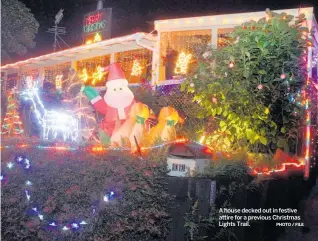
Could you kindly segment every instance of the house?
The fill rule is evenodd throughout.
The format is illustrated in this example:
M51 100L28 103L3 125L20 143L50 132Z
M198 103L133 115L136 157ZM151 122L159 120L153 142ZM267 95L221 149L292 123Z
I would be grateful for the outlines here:
M212 160L211 154L207 147L197 143L193 142L188 142L186 143L178 143L171 145L169 149L167 161L168 169L171 171L167 174L170 176L184 177L188 176L192 176L197 173L204 173L205 168L209 166Z
M244 13L183 18L155 21L155 34L139 33L117 38L109 39L80 46L1 66L1 77L4 82L1 91L5 91L16 86L20 91L23 87L24 80L39 80L42 85L44 81L50 82L57 86L58 83L71 81L66 77L74 69L81 77L97 75L100 67L116 62L120 64L131 86L138 86L145 79L149 80L152 86L178 85L183 81L182 76L188 72L191 66L191 62L196 62L192 51L195 47L203 43L208 43L217 48L225 46L225 40L234 27L251 20L256 20L266 17L265 11ZM315 76L317 79L318 55L318 27L314 14L313 7L308 8L273 10L277 13L286 13L295 16L305 14L306 19L305 26L313 31L312 38L313 45L308 48L308 80ZM318 117L311 116L311 110L307 109L305 115L304 146L301 151L305 154L307 175L309 168L310 146L311 135L310 130L311 126L317 123ZM93 85L100 90L105 90L105 78L101 78Z
M138 33L118 38L109 39L87 44L72 48L1 66L1 75L5 83L5 89L9 89L15 86L22 89L22 80L29 76L42 80L45 79L54 83L57 75L63 75L64 80L68 76L68 72L73 69L82 74L84 69L88 74L92 74L97 71L98 66L104 66L110 63L118 62L121 66L131 86L140 84L144 78L148 79L152 85L164 85L179 84L182 80L179 75L187 72L187 66L176 67L176 63L181 56L190 62L193 60L193 48L197 45L204 43L209 43L213 46L217 47L221 47L225 45L224 41L227 37L227 33L233 31L234 27L250 20L257 20L265 16L265 11L259 12L207 16L162 20L154 21L156 34ZM318 35L317 26L317 22L313 13L313 8L295 9L275 10L275 12L280 13L284 12L296 16L301 13L305 13L307 20L307 26L311 29L316 31L313 36L314 48L317 48ZM309 63L307 64L311 65L313 47L308 51ZM101 81L95 86L103 88L105 81ZM133 74L132 70L138 68L138 74Z

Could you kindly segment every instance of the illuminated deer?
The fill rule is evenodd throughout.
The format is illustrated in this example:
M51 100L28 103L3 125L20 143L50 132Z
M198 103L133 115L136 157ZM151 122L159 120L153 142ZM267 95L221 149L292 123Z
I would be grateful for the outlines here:
M76 141L78 137L79 123L78 119L69 113L65 112L46 110L39 96L37 87L28 88L21 93L21 96L26 100L30 100L37 119L39 123L42 127L42 138L48 140L50 136L54 139L58 137L58 135L62 135L65 142L67 140Z

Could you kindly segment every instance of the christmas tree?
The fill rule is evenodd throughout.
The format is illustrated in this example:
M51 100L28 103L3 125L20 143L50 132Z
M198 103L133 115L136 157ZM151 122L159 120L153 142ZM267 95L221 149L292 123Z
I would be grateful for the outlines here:
M18 104L14 97L14 90L8 92L7 109L4 120L3 121L1 134L14 135L18 135L22 133L23 132L22 125L18 111Z
M131 72L131 76L140 76L142 73L142 68L138 60L136 58L133 63L132 71Z
M187 74L188 66L189 63L191 59L192 55L190 54L186 54L183 52L182 51L179 55L176 65L175 72L177 74Z

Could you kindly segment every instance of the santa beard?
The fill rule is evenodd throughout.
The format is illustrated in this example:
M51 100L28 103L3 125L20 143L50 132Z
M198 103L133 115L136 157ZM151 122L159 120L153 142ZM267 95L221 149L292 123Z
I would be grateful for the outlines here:
M114 108L118 109L122 109L127 107L132 103L134 99L134 95L131 90L127 87L123 87L121 91L118 87L115 91L113 88L108 88L104 96L104 99L107 105Z

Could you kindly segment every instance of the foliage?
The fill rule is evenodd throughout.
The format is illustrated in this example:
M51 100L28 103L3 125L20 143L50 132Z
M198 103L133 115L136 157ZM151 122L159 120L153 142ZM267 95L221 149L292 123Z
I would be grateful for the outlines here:
M2 201L1 205L2 217L2 238L6 240L101 240L164 240L169 231L170 219L167 209L172 200L164 190L163 178L167 171L162 159L157 158L157 161L149 161L147 157L141 159L133 156L129 153L117 152L94 154L87 152L67 152L51 150L41 150L34 147L22 150L21 153L13 153L7 150L2 151L2 160L12 161L16 154L25 154L31 161L31 171L27 174L23 169L15 168L9 172L5 167L6 163L2 162L2 169L8 175L8 182L2 188L1 195ZM24 180L29 180L33 183L31 191L31 199L35 199L44 216L60 222L68 220L84 220L89 224L78 232L51 231L44 228L38 218L27 215L27 211L30 205L26 200L24 192ZM102 198L106 191L114 191L116 196L115 200L105 203ZM97 211L96 215L92 215L92 205L96 205Z
M208 236L202 236L203 230L208 231L208 233L213 233L213 240L237 240L233 228L229 227L225 228L218 225L219 219L219 208L235 208L235 199L239 198L243 200L246 196L246 192L256 192L260 193L262 191L264 178L260 177L250 180L248 173L247 163L245 161L219 160L220 161L213 162L209 168L202 174L198 175L198 177L205 177L216 181L221 184L218 188L216 195L216 201L212 206L208 217L204 218L199 216L197 212L198 204L196 200L191 210L186 216L186 223L185 227L188 231L188 240L207 240ZM246 203L244 201L244 208Z
M222 150L247 146L253 151L271 152L278 147L283 148L288 152L288 147L294 148L302 108L290 100L298 94L306 79L306 66L304 58L309 43L307 37L302 33L308 33L308 29L300 26L305 20L303 15L296 17L283 13L277 14L267 10L268 19L263 18L256 22L250 21L238 27L229 35L230 39L227 47L215 49L207 45L198 54L198 69L188 77L187 81L182 85L182 89L194 94L194 100L198 102L202 108L200 115L201 118L213 117L219 128L211 133L207 141L216 145Z
M38 31L39 24L30 11L24 4L17 0L2 0L1 23L1 40L2 38L1 44L2 60L8 60L13 53L19 55L23 55L27 52L27 48L32 48L35 46L35 42L33 40Z

